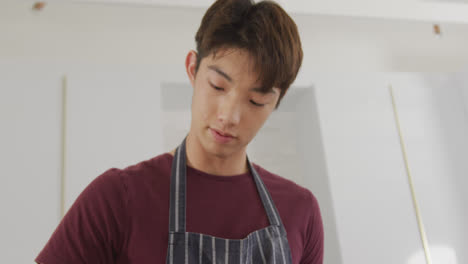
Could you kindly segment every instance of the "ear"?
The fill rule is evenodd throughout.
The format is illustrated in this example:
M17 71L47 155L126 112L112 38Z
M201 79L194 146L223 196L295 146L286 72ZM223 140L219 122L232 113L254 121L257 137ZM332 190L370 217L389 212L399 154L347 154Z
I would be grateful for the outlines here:
M190 50L187 55L186 57L185 64L187 74L192 85L193 88L194 86L194 85L196 74L196 68L197 54L194 50Z
M275 99L274 104L275 102L275 108L272 110L276 110L278 108L280 99L281 91L281 89L276 87L273 87L273 89L275 93Z

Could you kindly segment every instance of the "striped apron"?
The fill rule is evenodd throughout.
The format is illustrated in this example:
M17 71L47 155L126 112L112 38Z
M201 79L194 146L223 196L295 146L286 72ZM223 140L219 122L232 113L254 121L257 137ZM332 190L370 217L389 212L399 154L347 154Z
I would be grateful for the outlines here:
M292 263L292 258L289 245L287 239L286 231L282 223L280 216L266 187L247 157L248 166L255 182L256 186L270 223L268 227L254 231L246 237L242 239L228 239L197 233L186 232L186 162L185 139L182 143L176 150L172 167L170 189L169 239L166 263L171 264L220 263L226 264L231 263L248 264L269 263L288 264Z

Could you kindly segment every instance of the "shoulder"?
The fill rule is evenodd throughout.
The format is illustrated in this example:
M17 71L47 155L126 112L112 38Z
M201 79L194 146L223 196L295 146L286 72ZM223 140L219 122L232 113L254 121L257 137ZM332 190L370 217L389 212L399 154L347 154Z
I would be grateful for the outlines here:
M163 153L156 156L146 160L141 161L137 163L129 165L123 169L121 169L121 173L128 175L139 175L144 174L149 171L159 170L163 170L167 167L172 165L171 164L173 157L168 153Z
M314 211L319 210L318 206L318 202L316 198L312 192L308 189L302 186L291 180L269 171L262 167L256 164L252 164L257 171L264 182L266 186L270 192L274 200L280 199L282 202L286 202L290 204L293 204L297 207L308 208Z
M172 156L168 153L164 153L154 157L137 163L135 163L123 168L118 168L114 167L107 170L97 176L87 187L83 192L88 195L94 194L102 196L120 196L124 193L134 190L136 188L140 189L144 186L148 186L164 177L170 169L172 160Z
M116 173L120 174L121 179L124 184L134 184L137 182L141 183L146 184L159 178L167 176L167 173L170 172L173 157L168 153L163 153L156 156L146 160L141 161L137 163L132 164L122 169L117 169Z

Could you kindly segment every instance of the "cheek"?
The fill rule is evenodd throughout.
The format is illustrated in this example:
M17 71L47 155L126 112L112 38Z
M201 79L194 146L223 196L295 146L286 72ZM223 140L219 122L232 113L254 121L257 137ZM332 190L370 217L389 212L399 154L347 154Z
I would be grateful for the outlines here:
M245 129L249 130L249 134L251 134L251 137L255 136L257 133L261 128L265 122L269 115L266 113L259 113L253 114L248 112L245 116L245 121L244 125Z
M209 93L206 88L204 90L203 88L195 91L194 92L192 103L192 113L196 113L198 119L208 121L213 118L213 115L217 114L216 113L216 98L213 98Z

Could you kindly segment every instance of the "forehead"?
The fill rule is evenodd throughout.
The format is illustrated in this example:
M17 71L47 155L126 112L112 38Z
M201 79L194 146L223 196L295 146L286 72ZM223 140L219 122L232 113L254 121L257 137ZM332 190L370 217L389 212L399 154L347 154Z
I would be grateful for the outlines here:
M246 81L246 80L257 85L260 85L260 81L258 72L256 69L254 60L252 56L246 51L239 49L221 49L213 53L202 59L202 63L207 70L218 74L233 82L241 80Z
M280 89L277 87L269 86L274 82L266 82L270 85L266 86L264 82L265 81L260 74L260 68L258 58L253 57L250 52L242 49L234 48L225 48L223 49L219 49L211 54L202 59L200 66L211 75L217 76L231 83L251 88L248 90L251 91L266 95L267 94L271 94L280 93ZM267 77L264 74L263 77Z

